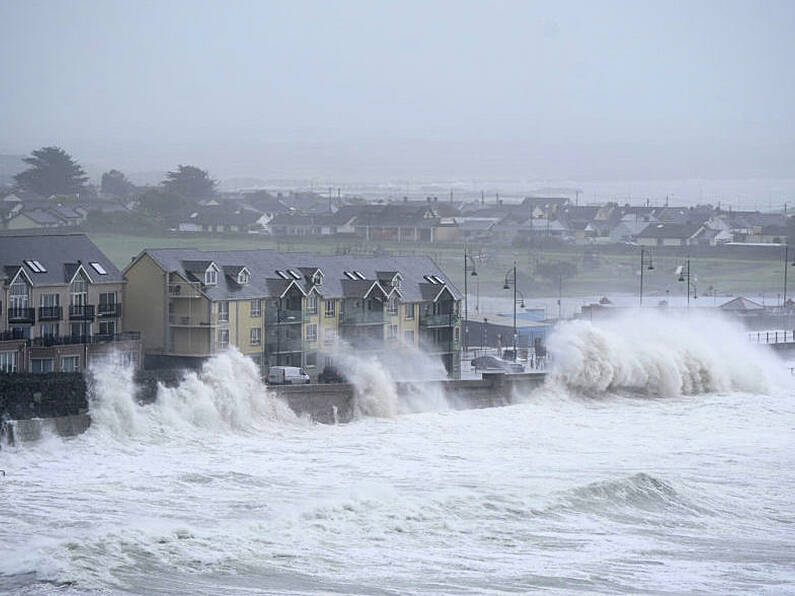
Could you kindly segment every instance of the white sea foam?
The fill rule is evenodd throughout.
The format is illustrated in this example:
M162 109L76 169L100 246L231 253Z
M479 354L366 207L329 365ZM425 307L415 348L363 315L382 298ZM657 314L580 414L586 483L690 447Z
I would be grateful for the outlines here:
M145 405L136 403L133 370L119 365L112 359L98 363L92 370L91 414L94 426L115 436L138 436L149 433L161 434L194 429L218 432L255 430L274 422L295 422L298 418L285 403L272 395L261 380L256 364L233 347L209 359L198 372L187 372L181 383L175 387L158 386L156 403Z
M750 344L741 327L718 316L699 313L675 316L645 311L629 313L623 316L597 323L574 321L562 323L549 338L548 347L554 358L549 383L563 385L578 392L595 393L617 391L628 391L657 396L671 396L712 392L746 391L756 393L769 393L780 380L781 365L766 349Z

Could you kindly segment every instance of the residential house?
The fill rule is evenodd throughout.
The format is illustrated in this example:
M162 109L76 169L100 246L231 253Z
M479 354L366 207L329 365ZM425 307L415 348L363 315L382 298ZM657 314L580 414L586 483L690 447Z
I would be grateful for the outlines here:
M429 257L374 257L326 256L298 253L281 253L271 250L229 251L204 251L192 249L148 249L139 254L124 271L129 324L140 328L148 365L154 366L195 365L232 344L264 368L274 365L304 366L313 375L343 346L370 351L411 346L440 357L452 376L458 375L460 342L459 304L462 295Z
M704 225L699 223L694 224L668 223L652 223L636 235L637 243L642 246L686 246L704 244L703 240L706 229ZM709 244L708 238L705 244Z
M17 233L0 235L0 372L68 372L82 370L95 358L113 352L135 366L140 362L140 342L136 334L124 332L122 305L124 281L119 271L85 235L60 233Z

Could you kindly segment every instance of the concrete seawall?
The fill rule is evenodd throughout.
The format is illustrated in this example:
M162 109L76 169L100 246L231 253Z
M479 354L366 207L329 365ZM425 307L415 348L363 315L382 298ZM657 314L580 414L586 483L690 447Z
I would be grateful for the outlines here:
M39 439L46 431L65 436L71 436L84 432L91 424L88 408L89 384L81 373L61 374L18 374L0 375L0 439L10 442ZM544 383L545 373L504 374L494 373L477 380L451 380L396 383L398 398L410 399L423 394L442 395L451 408L460 409L498 407L514 403L517 395L525 395ZM314 421L325 424L342 423L352 420L355 414L356 389L352 384L311 384L290 386L273 386L268 388L299 415L306 415ZM185 371L172 370L139 371L136 375L136 400L140 403L152 403L157 399L157 385L176 386L184 379Z

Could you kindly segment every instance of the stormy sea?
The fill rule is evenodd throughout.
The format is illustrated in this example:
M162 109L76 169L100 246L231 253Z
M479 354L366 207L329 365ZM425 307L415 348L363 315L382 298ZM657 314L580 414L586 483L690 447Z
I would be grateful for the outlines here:
M92 427L83 435L68 439L48 436L36 443L1 446L0 457L0 592L23 594L324 594L677 593L795 593L795 384L785 361L748 341L743 331L721 320L698 315L673 319L636 314L600 325L577 321L560 325L548 343L554 358L546 384L507 407L476 410L449 409L438 394L401 404L390 374L375 360L362 361L353 382L361 384L357 419L345 425L319 425L297 417L261 384L253 363L235 352L220 354L176 388L161 388L156 404L139 406L133 399L132 372L107 365L93 370Z

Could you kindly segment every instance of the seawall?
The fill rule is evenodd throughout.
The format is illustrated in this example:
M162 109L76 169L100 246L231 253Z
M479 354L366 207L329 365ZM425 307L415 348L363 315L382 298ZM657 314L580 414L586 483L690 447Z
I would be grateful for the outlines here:
M81 373L54 373L50 374L0 374L0 436L8 441L37 439L48 430L63 436L71 436L85 431L91 425L88 410L88 383ZM526 373L520 374L484 373L481 380L449 380L396 383L398 398L425 393L442 394L453 409L467 409L505 406L514 402L517 395L527 394L544 382L545 373ZM272 386L267 389L286 402L298 415L306 415L316 422L328 424L348 422L354 418L356 390L352 384L311 384L290 386ZM161 370L139 371L135 374L136 400L140 403L152 403L157 399L157 385L176 386L184 379L185 370Z

